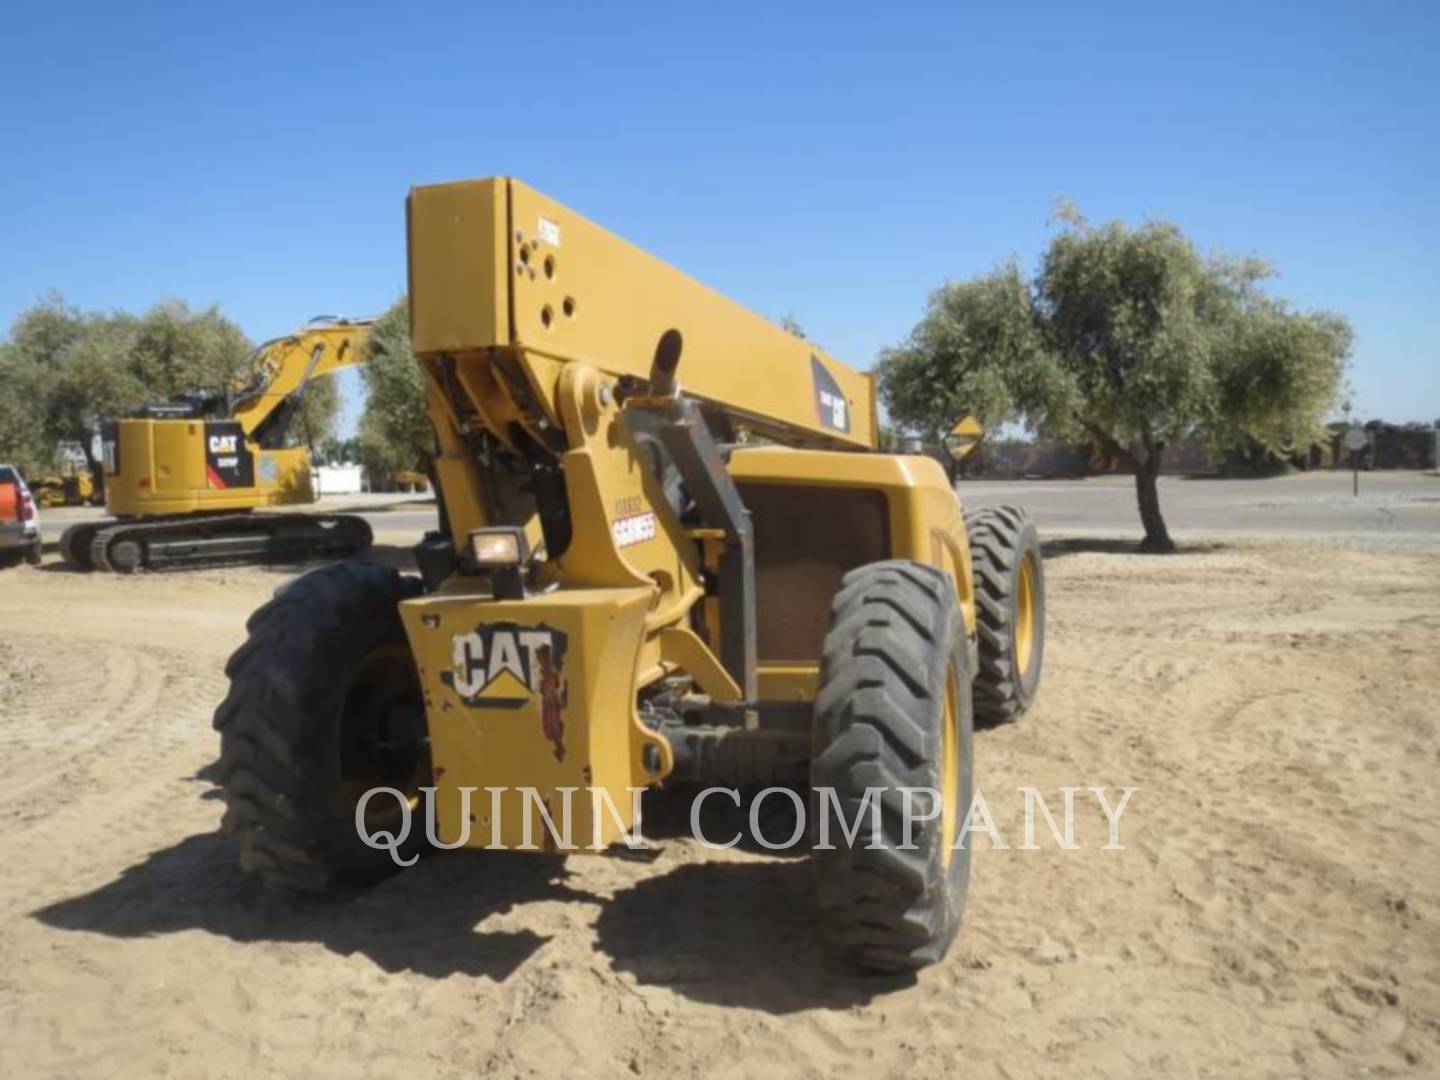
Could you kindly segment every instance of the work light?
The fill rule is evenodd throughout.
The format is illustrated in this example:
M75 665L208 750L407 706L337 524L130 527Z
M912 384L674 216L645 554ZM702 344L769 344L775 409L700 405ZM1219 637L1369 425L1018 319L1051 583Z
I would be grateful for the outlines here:
M521 566L529 553L523 528L509 526L476 529L469 534L470 549L473 560L478 567L492 569Z

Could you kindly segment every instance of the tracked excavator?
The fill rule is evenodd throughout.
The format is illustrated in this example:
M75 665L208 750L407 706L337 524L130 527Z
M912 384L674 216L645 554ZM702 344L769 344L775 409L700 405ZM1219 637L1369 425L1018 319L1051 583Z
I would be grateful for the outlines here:
M910 971L942 957L960 925L970 868L963 824L972 798L972 723L1013 721L1036 699L1044 646L1044 576L1036 528L1014 507L966 512L935 459L879 453L873 381L516 180L494 179L414 188L408 202L411 329L436 438L440 528L416 548L419 577L354 559L300 576L249 619L249 639L227 665L231 689L214 717L222 745L219 772L243 870L278 888L317 892L375 882L429 845L424 812L433 813L433 840L448 847L628 853L645 791L660 786L707 785L738 791L785 787L807 808L817 926L828 956L862 972Z
M64 559L87 569L124 573L254 562L304 561L355 555L370 547L371 527L359 516L300 512L251 513L255 510L315 502L309 449L291 444L291 424L311 381L363 361L371 321L322 316L293 333L264 343L253 353L244 382L225 395L190 395L101 425L102 461L106 507L115 520L74 524L61 536L60 549Z

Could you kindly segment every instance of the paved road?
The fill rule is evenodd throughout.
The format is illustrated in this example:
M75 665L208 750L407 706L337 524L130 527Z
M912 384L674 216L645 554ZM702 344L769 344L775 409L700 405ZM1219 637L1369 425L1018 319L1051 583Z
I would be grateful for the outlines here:
M1324 538L1391 538L1440 547L1440 478L1431 473L1387 472L1361 473L1359 497L1353 496L1350 472L1313 472L1258 480L1166 477L1160 480L1161 509L1174 535L1239 533ZM970 504L1016 503L1029 509L1043 530L1073 534L1138 533L1139 525L1133 478L1124 475L1072 481L974 481L960 484L961 498Z
M1161 502L1168 523L1176 536L1238 533L1303 537L1440 549L1440 478L1433 474L1388 471L1361 474L1359 497L1352 496L1349 472L1315 472L1260 480L1161 478ZM1125 475L1077 480L968 481L960 485L961 498L970 505L1013 503L1028 507L1043 531L1073 535L1127 535L1139 532L1133 480ZM408 543L436 524L434 500L414 496L366 495L325 499L319 506L330 512L360 512L386 543ZM87 509L52 509L41 512L46 542L54 542L69 523L104 516Z

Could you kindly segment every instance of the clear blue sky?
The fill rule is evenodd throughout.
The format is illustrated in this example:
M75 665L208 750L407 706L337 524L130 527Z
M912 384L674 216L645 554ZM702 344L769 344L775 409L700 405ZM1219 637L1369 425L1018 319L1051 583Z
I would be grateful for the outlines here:
M914 324L932 287L1016 256L1033 266L1055 198L1068 195L1092 218L1170 216L1204 245L1263 255L1279 266L1278 293L1350 316L1358 332L1353 375L1359 412L1396 420L1440 418L1440 63L1440 4L1214 3L704 4L57 4L10 4L0 35L0 325L52 287L81 307L141 309L167 296L220 305L256 339L281 332L316 313L374 314L400 295L404 282L403 198L410 184L503 173L516 175L769 316L789 313L837 355L863 367Z

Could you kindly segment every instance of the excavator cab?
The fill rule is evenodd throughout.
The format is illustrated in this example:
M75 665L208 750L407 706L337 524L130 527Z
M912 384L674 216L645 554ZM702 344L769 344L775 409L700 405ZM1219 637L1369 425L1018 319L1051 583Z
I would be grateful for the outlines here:
M942 956L961 923L970 863L962 829L973 788L972 724L1013 720L1035 700L1043 655L1043 572L1035 530L1021 510L964 511L940 465L929 457L880 454L874 381L517 181L495 179L415 188L408 203L411 334L437 444L440 527L416 552L421 578L365 562L342 562L302 577L250 620L251 638L230 663L231 691L217 713L229 829L239 836L242 867L277 887L317 890L377 879L429 843L417 826L386 852L364 840L430 812L444 846L605 853L630 842L645 790L691 784L745 791L783 786L806 801L821 934L837 961L868 972L912 970Z

